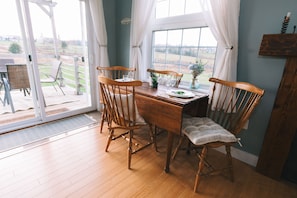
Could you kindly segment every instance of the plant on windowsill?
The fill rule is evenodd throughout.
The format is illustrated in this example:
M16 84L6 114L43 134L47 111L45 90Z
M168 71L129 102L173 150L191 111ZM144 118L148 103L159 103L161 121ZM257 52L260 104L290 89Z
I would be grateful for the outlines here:
M188 69L192 71L192 81L190 87L192 89L197 89L199 86L199 84L195 82L199 79L196 78L204 71L204 66L208 63L203 63L201 59L198 59L200 60L195 62L197 63L189 65Z

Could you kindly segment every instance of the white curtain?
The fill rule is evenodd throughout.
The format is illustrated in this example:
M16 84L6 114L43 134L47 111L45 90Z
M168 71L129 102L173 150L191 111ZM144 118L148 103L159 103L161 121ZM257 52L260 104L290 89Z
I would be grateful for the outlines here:
M109 66L109 62L107 44L107 35L105 23L104 13L102 0L89 0L89 5L91 14L93 29L95 36L96 41L96 45L94 45L94 53L93 62L95 66Z
M136 68L136 71L135 78L140 80L144 80L145 79L146 69L144 68L148 67L144 64L142 53L146 53L142 47L143 41L146 34L151 26L152 21L154 12L155 4L155 0L132 0L132 9L131 18L132 22L131 31L131 42L130 58L131 66Z
M207 24L210 28L213 34L218 41L218 45L216 58L215 65L214 77L230 81L237 81L237 66L238 44L238 32L239 18L240 4L240 0L200 0L203 11L203 15ZM214 95L214 105L218 99L218 95ZM215 92L219 94L219 91Z
M225 80L236 81L237 77L237 66L238 44L238 32L239 18L240 4L240 0L200 0L203 10L203 14L207 24L210 28L213 34L218 42L218 46L215 67L214 77L216 77Z
M92 24L90 25L91 29L89 34L91 38L87 40L92 43L88 46L93 50L93 53L89 55L89 63L95 67L98 66L109 66L109 61L107 43L107 35L105 22L103 4L102 0L89 0L89 8L91 20L87 21ZM97 110L100 110L101 106L99 101L99 93L96 94L97 108ZM97 92L99 91L98 84L99 83L95 83ZM96 81L97 82L97 77L96 79L95 77ZM96 71L94 67L93 69ZM96 74L98 73L97 71Z

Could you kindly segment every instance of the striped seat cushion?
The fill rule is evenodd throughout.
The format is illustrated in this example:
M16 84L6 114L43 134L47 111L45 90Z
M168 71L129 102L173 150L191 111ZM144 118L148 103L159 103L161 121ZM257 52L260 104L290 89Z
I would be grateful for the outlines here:
M184 118L183 121L182 130L184 134L188 137L193 144L197 145L201 145L213 142L224 142L229 143L238 141L236 137L231 133L209 118L205 117L192 117L190 118Z

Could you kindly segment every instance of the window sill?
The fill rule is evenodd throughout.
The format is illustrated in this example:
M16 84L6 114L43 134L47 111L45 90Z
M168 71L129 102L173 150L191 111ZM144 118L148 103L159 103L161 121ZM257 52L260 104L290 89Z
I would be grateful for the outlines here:
M195 91L207 94L209 93L209 85L206 85L200 84L198 88L196 89L191 89L189 85L179 85L179 88L186 89L186 90Z

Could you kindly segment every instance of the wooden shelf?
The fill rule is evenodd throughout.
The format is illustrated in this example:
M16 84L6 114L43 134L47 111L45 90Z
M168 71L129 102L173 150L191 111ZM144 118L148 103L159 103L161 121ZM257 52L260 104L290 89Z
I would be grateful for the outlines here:
M297 57L297 34L271 34L267 35L263 35L263 37L259 52L259 55L268 56L288 57L290 56Z

